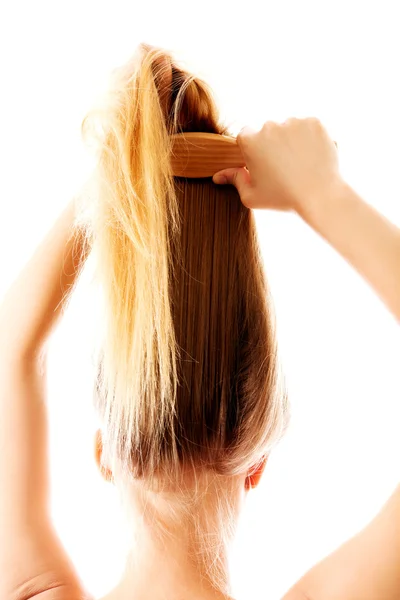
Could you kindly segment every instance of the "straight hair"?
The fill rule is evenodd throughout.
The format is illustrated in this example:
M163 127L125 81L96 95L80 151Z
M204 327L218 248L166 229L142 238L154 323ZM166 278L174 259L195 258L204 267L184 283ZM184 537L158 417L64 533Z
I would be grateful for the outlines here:
M210 178L192 179L173 176L170 162L172 134L195 131L232 135L220 121L214 95L206 82L181 67L171 52L141 43L132 58L113 72L111 84L102 106L89 111L82 123L83 137L94 139L98 158L92 181L94 192L90 199L90 219L85 230L96 260L96 276L102 292L104 333L98 359L95 403L102 420L104 459L125 486L133 485L146 500L142 505L151 506L151 520L162 536L162 524L167 519L191 526L206 567L217 587L224 588L218 557L234 532L231 484L237 476L253 471L283 436L289 421L288 397L278 355L274 309L258 241L254 213L243 205L234 185L216 186ZM212 490L215 498L213 518L203 516L200 500L206 492Z

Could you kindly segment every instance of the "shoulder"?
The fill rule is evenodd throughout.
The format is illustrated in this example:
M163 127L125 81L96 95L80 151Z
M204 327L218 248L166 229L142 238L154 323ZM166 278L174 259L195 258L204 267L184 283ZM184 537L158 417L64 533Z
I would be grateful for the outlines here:
M399 600L400 596L400 486L398 486L381 510L365 528L352 537L314 566L301 578L282 600L351 600L355 598L368 598L372 600Z

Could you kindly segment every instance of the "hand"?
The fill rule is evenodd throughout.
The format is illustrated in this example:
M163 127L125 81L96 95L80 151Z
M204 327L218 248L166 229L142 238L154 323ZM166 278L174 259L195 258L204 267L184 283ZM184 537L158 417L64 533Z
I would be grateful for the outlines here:
M234 185L237 189L244 205L249 208L267 208L286 211L300 211L306 203L321 200L328 191L342 179L339 173L337 151L335 145L318 119L312 117L304 119L290 118L282 124L269 121L264 124L260 131L256 132L249 127L244 127L236 137L247 167L223 169L213 176L214 183L226 183ZM227 178L226 182L219 180L218 175L223 175Z

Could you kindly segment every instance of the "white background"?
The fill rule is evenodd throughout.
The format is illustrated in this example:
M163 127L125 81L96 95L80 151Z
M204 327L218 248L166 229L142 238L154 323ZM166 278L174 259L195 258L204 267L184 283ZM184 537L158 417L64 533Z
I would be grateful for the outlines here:
M282 121L291 116L318 116L338 143L341 172L363 197L400 226L399 73L400 40L397 2L284 2L149 2L143 3L118 1L14 2L1 10L1 123L0 294L4 292L43 235L89 172L90 162L78 136L81 120L96 98L110 70L127 59L141 41L173 50L185 66L207 80L214 90L224 119L235 135L244 124L258 129L267 120ZM262 484L249 498L233 557L233 577L236 598L279 598L302 573L372 519L400 479L400 382L399 371L400 339L398 325L362 279L324 241L294 215L260 211L256 215L267 273L275 300L282 356L294 414L288 435L270 459ZM91 408L90 336L93 332L96 298L91 297L82 281L64 321L55 335L50 365L49 395L54 518L58 529L84 581L95 594L102 595L115 583L122 566L122 531L114 489L101 480L93 463L92 436L95 426Z

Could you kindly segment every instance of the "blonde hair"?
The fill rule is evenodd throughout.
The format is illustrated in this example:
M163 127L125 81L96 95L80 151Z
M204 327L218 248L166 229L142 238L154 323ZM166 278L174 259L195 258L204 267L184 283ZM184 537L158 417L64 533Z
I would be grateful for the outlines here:
M104 457L123 481L146 499L142 506L152 506L152 521L162 537L162 523L174 520L191 527L205 565L217 588L226 588L219 559L228 540L232 538L235 509L231 487L236 477L255 467L285 433L289 417L287 396L278 358L274 314L259 248L253 212L243 205L234 186L216 186L211 178L189 179L174 177L170 166L171 134L198 131L229 135L228 128L220 124L213 93L204 81L179 67L171 52L141 43L132 59L116 70L104 105L88 113L82 124L83 135L93 134L99 157L92 181L95 187L87 233L96 257L96 270L104 301L104 332L96 388L96 404L103 423ZM215 500L205 516L201 507L205 492Z

